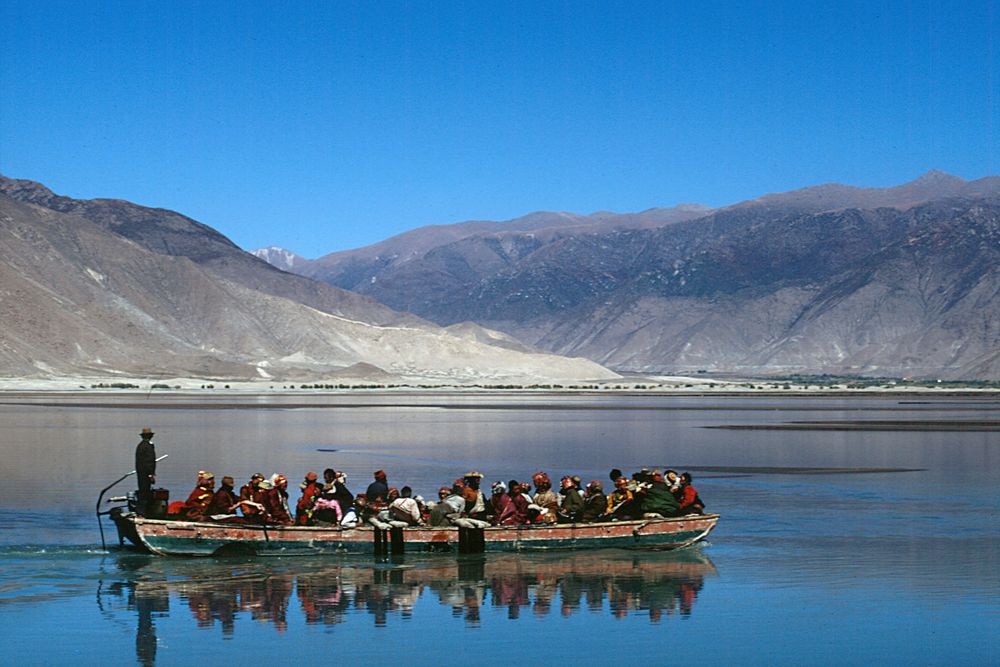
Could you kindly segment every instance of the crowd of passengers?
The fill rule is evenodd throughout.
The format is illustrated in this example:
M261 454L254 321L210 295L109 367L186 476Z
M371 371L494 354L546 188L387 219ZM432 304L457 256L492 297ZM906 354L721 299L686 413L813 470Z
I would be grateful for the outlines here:
M426 502L408 486L390 486L384 470L375 471L365 493L351 494L345 473L326 468L321 482L315 472L308 472L300 486L301 494L292 510L286 476L277 474L268 479L258 472L236 492L233 476L224 476L217 490L213 473L200 471L196 486L185 502L170 503L169 517L201 521L316 526L353 526L367 522L377 525L447 526L470 521L476 526L546 525L558 523L601 522L678 516L703 513L705 506L691 482L691 474L643 469L628 478L618 468L609 472L613 487L606 495L602 481L594 479L584 487L579 476L563 476L557 493L545 471L533 474L532 485L514 480L493 482L488 498L481 488L483 473L471 472L438 490L438 500Z

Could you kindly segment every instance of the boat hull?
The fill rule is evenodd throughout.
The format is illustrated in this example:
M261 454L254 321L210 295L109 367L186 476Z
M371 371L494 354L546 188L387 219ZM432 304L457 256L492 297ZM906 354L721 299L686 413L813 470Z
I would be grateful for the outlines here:
M384 532L368 525L342 529L320 527L266 526L150 519L124 513L115 518L121 534L139 547L159 555L186 556L210 556L231 553L252 553L260 555L308 555L326 553L355 554L393 554L460 550L462 538L457 527L410 527L399 529L391 542L385 539ZM486 552L514 552L531 550L613 548L640 549L675 549L684 547L704 539L716 525L720 515L706 514L671 518L601 523L584 523L530 526L499 526L482 529L477 549Z

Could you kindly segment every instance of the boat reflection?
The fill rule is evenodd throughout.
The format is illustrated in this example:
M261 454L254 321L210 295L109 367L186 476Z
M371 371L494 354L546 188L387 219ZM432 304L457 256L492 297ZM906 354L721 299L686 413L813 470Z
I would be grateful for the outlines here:
M435 600L472 629L497 618L515 620L527 613L537 618L557 614L568 617L582 610L604 612L617 618L642 614L657 623L665 617L690 615L707 578L717 573L713 563L699 548L674 552L604 552L547 554L509 554L454 558L441 557L396 564L337 559L233 562L224 560L179 561L145 556L120 557L117 561L114 582L101 582L97 598L103 612L124 611L137 613L136 653L140 664L154 664L156 653L155 618L181 615L184 608L198 628L219 627L224 634L232 635L243 619L268 622L279 632L285 632L291 623L337 625L370 617L376 626L413 617L419 601Z

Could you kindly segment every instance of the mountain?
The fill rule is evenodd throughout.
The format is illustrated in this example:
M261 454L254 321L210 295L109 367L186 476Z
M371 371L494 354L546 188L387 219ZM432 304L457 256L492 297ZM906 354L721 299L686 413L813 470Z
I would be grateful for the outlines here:
M410 233L424 243L412 252L383 255L377 246L328 256L335 271L325 275L314 262L305 271L447 326L471 320L490 330L503 331L527 345L557 353L584 356L617 370L650 373L711 371L761 373L848 373L973 379L1000 377L1000 310L996 224L1000 177L969 181L934 170L909 183L890 188L859 188L835 183L770 195L708 212L674 213L673 220L619 225L610 213L598 220L561 214L564 224L547 214L544 225L529 231L511 221L500 231L481 226L446 243L442 229L421 237L422 229Z
M216 231L177 213L116 200L76 200L56 195L37 183L0 177L0 375L11 377L74 376L180 376L243 379L291 378L320 380L359 373L369 378L385 373L404 381L483 382L544 382L617 377L592 362L490 344L486 334L478 340L452 333L413 315L396 312L368 298L276 269L242 250Z
M600 299L588 298L554 316L523 317L523 309L510 309L516 316L505 320L480 317L482 324L503 329L544 349L587 356L618 370L653 372L698 370L763 373L841 373L957 379L995 379L1000 377L1000 200L960 199L938 200L909 209L848 210L783 218L734 231L677 253L661 252L667 245L662 238L645 238L621 280L606 288ZM520 290L498 281L481 287L473 302L496 301ZM566 273L577 277L580 271L566 269L581 257L563 257ZM554 275L553 282L568 280L565 275Z
M394 300L378 283L381 279L393 282L409 280L407 264L411 262L421 263L423 258L441 248L472 239L497 239L524 238L530 239L529 247L538 247L568 235L605 232L627 229L651 229L699 217L712 209L698 204L685 204L671 208L658 208L632 214L619 214L604 212L582 215L560 212L537 212L504 222L470 221L447 225L428 226L409 231L364 248L332 253L291 269L296 272L336 286ZM493 260L494 251L486 249L484 259ZM505 262L502 249L496 260ZM473 263L481 257L472 257Z
M254 256L281 270L293 272L298 268L300 268L309 263L309 260L296 254L293 252L277 246L269 246L269 247L257 249L249 252Z

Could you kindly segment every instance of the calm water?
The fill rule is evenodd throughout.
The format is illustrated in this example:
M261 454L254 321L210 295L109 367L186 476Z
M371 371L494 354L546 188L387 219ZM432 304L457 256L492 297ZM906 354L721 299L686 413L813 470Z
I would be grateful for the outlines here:
M807 422L1000 420L1000 400L749 397L346 395L243 396L218 392L212 395L0 396L0 467L0 641L7 664L182 664L198 659L229 664L239 659L290 661L302 658L380 664L397 659L413 665L515 659L524 664L609 663L633 660L714 664L1000 664L1000 433L993 431L793 431L712 429L703 427ZM152 425L158 452L171 456L159 464L159 484L183 500L200 468L245 480L253 471L284 473L296 481L309 469L342 468L353 491L362 491L373 469L386 468L394 485L408 484L425 496L472 467L495 479L526 479L537 469L606 480L609 468L669 467L691 470L703 499L723 517L709 544L676 553L597 552L487 557L411 556L399 565L348 559L175 560L101 551L94 506L99 489L130 469L138 430Z

